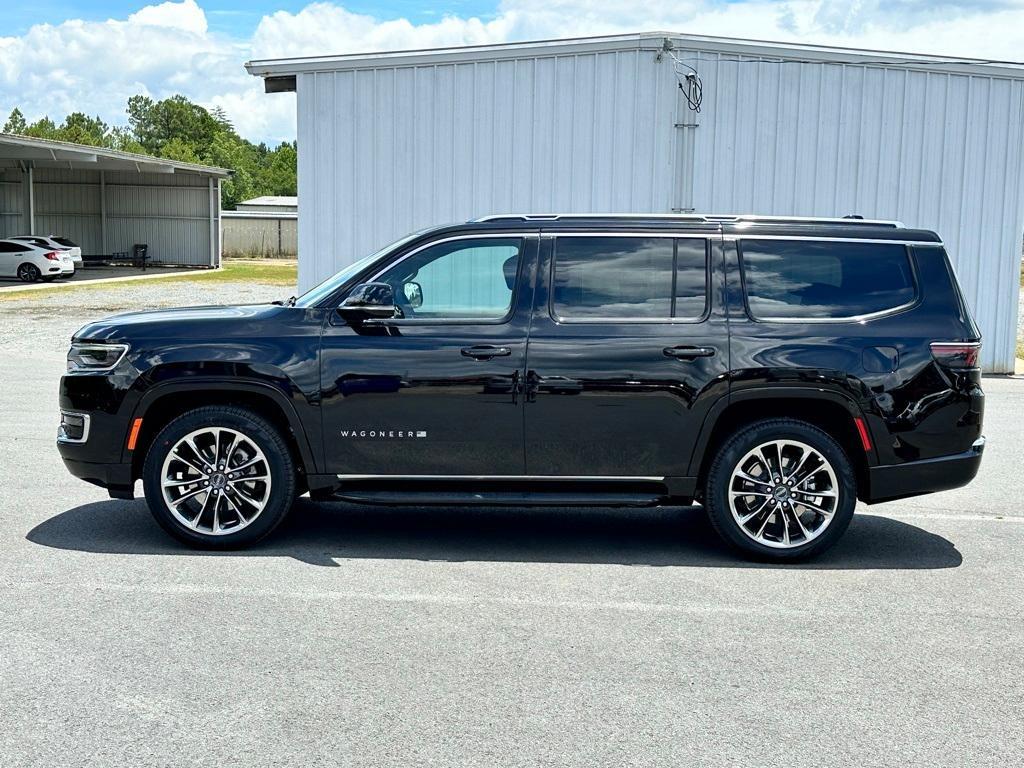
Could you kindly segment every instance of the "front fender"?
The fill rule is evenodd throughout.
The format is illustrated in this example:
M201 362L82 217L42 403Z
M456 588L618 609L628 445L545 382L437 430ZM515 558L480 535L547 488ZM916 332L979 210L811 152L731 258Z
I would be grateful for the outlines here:
M141 393L130 420L145 418L155 403L167 397L187 397L210 391L225 392L245 392L269 399L280 409L295 436L302 460L309 473L319 473L322 460L319 451L312 447L320 445L320 428L318 404L303 395L288 378L282 375L274 376L234 373L229 375L222 371L212 371L205 369L183 375L180 370L173 376L150 385ZM122 461L131 461L131 453L124 447ZM201 399L196 398L196 406L202 405Z

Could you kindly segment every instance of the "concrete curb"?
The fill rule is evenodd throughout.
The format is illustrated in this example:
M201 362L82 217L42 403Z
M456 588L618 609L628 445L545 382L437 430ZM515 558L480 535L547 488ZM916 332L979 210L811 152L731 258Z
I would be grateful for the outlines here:
M177 272L133 275L80 280L69 282L61 282L39 283L27 285L14 285L0 287L0 296L10 293L46 290L66 290L81 286L88 286L114 283L185 277L198 274L206 274L221 271L221 266L213 269L184 270Z

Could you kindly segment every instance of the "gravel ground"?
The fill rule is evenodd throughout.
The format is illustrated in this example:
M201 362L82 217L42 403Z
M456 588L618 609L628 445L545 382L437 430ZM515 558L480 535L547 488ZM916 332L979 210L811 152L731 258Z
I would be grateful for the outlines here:
M0 298L0 349L17 354L32 352L66 352L71 337L75 331L87 322L123 311L152 308L206 305L258 303L286 298L292 293L287 287L247 282L236 283L171 279L110 284L24 294L18 298Z
M140 501L117 501L66 473L54 448L57 388L68 338L81 324L117 309L276 298L288 290L269 286L154 282L0 302L0 627L0 766L408 766L808 766L1007 766L1024 764L1024 677L1020 674L1024 626L1024 509L1016 483L1024 458L1024 380L987 379L989 448L977 481L958 491L860 509L841 543L814 564L767 568L739 561L720 545L698 509L629 510L397 509L302 502L273 538L249 552L214 554L181 549L159 530Z

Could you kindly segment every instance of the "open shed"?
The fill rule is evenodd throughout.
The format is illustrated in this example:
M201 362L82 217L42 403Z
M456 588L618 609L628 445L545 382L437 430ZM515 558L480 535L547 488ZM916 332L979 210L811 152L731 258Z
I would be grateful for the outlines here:
M230 170L95 147L0 133L0 237L32 234L65 236L80 244L86 257L130 251L135 244L146 243L151 262L176 265L218 266L220 258L220 182L230 174Z

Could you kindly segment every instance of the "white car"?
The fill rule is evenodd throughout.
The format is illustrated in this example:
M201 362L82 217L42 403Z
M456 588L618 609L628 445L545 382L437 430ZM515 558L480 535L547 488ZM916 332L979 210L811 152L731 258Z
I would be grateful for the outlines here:
M28 235L26 236L15 236L8 239L31 243L44 248L48 248L52 250L67 251L71 257L77 269L82 263L82 252L81 247L69 239L63 237L52 235L48 236L34 235Z
M41 246L21 240L6 239L0 241L0 277L16 277L25 282L34 282L38 280L50 281L60 277L69 277L75 273L75 266L71 256L67 251Z

